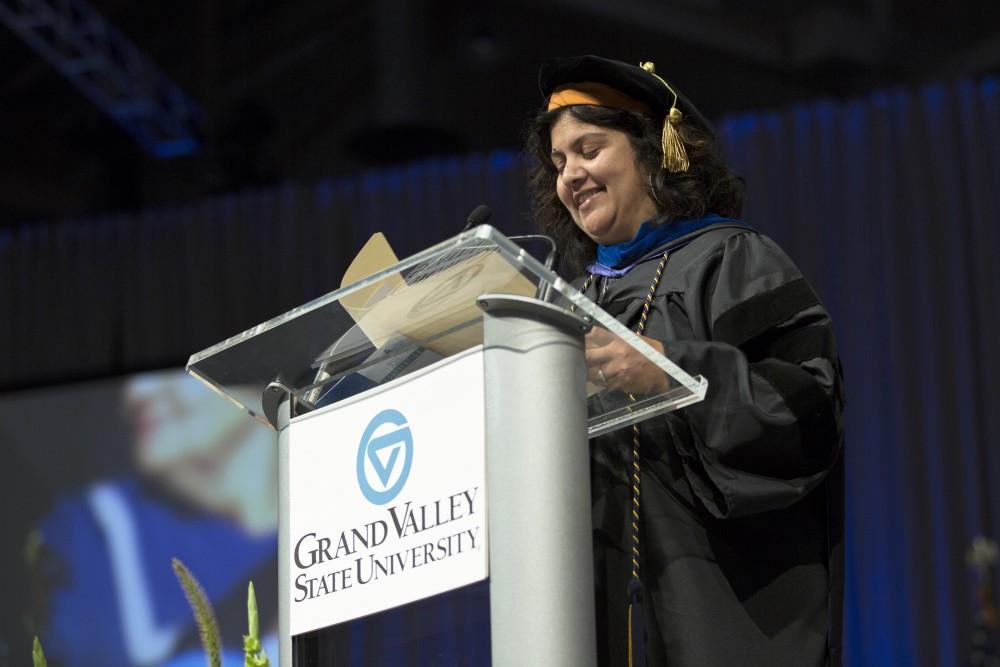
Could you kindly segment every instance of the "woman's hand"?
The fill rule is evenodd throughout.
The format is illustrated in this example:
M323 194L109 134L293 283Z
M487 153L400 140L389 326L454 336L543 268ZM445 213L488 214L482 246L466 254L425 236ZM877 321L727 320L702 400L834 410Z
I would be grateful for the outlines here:
M597 385L635 394L655 394L665 392L668 388L667 377L664 371L643 356L639 352L615 335L596 326L585 338L585 355L588 371L588 380ZM662 354L664 350L662 343L649 337L639 336L648 344Z

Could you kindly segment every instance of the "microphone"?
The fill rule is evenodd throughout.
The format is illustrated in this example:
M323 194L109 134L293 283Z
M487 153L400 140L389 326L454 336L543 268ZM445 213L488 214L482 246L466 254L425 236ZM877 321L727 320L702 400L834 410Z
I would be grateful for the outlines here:
M486 223L492 216L492 211L490 207L484 204L480 204L472 210L467 218L466 223L461 231L464 232L476 226Z
M550 249L545 258L544 264L545 270L552 270L558 255L558 250L554 240L551 236L542 234L526 234L524 235L515 235L506 237L510 240L531 240L544 241L548 243Z
M544 241L548 243L550 248L544 262L544 269L551 271L556 261L558 250L554 239L550 236L542 234L527 234L525 235L517 235L506 237L510 240L531 240ZM551 285L547 281L543 280L539 282L536 293L536 298L544 302L549 302L551 294Z
M524 240L536 240L545 241L551 246L544 262L545 269L551 271L556 261L558 251L554 239L547 235L534 234L507 236L511 241ZM476 226L486 223L492 217L492 211L490 207L484 204L480 204L471 211L462 230L464 232ZM552 286L546 281L541 281L535 296L544 302L549 300Z

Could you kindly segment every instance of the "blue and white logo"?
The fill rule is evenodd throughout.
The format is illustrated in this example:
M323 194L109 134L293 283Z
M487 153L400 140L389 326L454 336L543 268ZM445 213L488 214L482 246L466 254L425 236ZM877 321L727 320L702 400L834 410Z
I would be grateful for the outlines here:
M398 410L386 409L376 415L367 426L361 439L357 455L357 476L360 489L367 500L373 504L380 505L390 502L399 494L406 482L411 468L413 456L413 444L412 435L406 419Z

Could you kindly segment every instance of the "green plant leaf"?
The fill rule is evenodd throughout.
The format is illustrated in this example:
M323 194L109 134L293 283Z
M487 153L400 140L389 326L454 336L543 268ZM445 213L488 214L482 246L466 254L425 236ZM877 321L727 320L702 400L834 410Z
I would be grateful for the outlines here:
M251 580L248 587L247 609L248 613L248 630L249 634L244 636L244 667L269 667L269 660L266 653L262 648L259 637L259 617L254 588Z
M259 617L253 582L251 581L248 586L248 599L247 603L248 613L248 623L249 635L254 638L259 638Z
M33 642L32 657L34 667L47 667L47 662L39 639L36 635Z

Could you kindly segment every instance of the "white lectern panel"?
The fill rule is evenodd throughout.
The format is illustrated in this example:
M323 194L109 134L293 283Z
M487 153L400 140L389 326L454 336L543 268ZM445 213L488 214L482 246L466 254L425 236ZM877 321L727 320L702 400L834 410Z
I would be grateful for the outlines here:
M290 632L294 636L363 616L479 581L487 577L484 386L483 353L481 345L408 376L293 420L290 425Z

